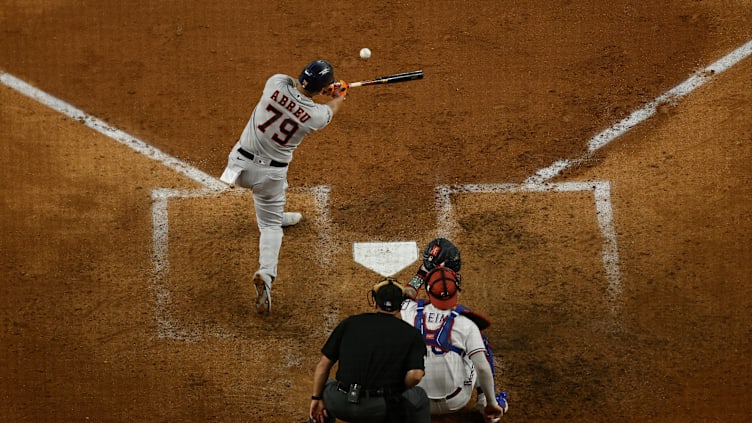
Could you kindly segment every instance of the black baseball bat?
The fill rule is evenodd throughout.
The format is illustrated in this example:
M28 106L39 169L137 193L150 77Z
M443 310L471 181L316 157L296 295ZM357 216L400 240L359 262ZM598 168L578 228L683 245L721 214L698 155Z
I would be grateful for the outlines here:
M421 70L414 71L401 73L378 77L373 79L355 82L349 84L349 87L356 87L372 85L383 84L387 84L403 82L422 79L423 77L423 71Z

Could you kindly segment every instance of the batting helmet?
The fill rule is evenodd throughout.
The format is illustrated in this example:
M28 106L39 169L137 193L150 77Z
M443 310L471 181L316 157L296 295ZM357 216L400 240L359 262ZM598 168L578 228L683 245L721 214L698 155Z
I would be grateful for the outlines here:
M452 269L445 267L436 267L427 274L426 279L426 290L431 303L436 307L443 310L449 310L456 306L458 302L458 293L460 290L460 284L456 274Z
M299 81L302 87L306 90L313 93L318 93L326 87L334 82L334 70L331 64L325 60L318 59L311 62L303 69L299 76Z

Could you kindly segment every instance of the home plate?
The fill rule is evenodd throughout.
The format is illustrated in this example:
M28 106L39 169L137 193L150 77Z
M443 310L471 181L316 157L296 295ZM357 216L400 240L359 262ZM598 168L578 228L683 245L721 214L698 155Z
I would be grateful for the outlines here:
M387 242L353 243L353 257L356 262L386 277L392 276L417 260L418 256L418 250L416 242Z

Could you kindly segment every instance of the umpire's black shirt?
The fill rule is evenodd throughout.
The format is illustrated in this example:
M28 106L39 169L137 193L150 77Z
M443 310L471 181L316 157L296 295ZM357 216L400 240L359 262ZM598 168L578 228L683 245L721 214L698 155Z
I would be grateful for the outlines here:
M401 319L390 314L380 313L366 313L345 318L334 330L321 350L328 359L340 362L336 376L338 381L346 386L356 382L369 390L382 388L401 392L405 389L404 380L407 371L415 369L424 370L425 343L419 331Z

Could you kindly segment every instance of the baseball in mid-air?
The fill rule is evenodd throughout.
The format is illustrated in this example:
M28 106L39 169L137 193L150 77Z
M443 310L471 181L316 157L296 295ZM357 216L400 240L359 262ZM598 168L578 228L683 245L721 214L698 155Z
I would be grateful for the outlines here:
M360 57L365 60L369 59L371 56L371 50L368 48L362 48L360 51Z

